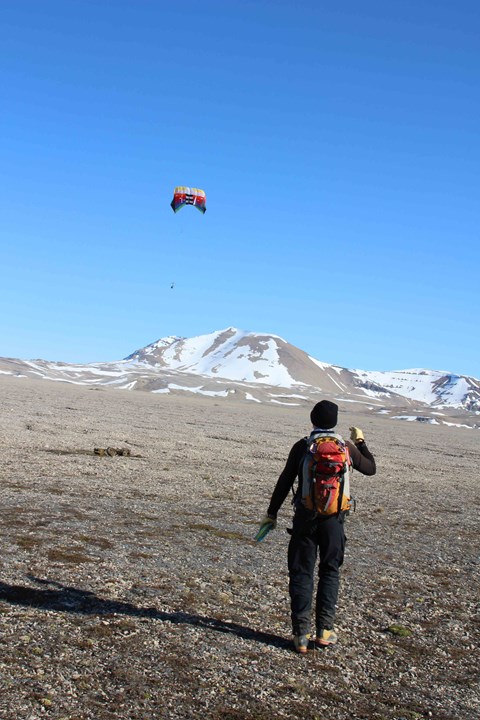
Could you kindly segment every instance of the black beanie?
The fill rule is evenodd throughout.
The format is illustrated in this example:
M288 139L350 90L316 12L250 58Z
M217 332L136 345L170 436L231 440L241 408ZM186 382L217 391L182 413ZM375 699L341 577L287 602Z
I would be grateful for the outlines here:
M337 424L338 416L338 406L332 402L327 400L323 400L316 404L312 410L310 416L311 421L314 426L321 429L331 429Z

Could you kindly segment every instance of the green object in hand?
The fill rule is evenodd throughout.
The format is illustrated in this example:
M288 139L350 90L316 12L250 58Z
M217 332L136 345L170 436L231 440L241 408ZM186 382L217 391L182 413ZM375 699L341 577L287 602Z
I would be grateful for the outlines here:
M275 529L277 523L276 519L271 517L267 515L262 521L259 529L254 539L257 542L261 542L271 530Z

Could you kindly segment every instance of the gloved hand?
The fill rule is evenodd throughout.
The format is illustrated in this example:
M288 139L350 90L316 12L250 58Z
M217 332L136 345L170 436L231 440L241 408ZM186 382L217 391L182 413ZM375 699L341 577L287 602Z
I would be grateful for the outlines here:
M276 528L277 522L276 518L272 517L273 516L266 515L262 521L259 529L257 534L254 538L256 542L262 541L270 531Z
M350 437L351 441L355 444L357 444L360 442L365 442L364 434L363 433L361 429L357 427L351 427L349 428L351 433Z

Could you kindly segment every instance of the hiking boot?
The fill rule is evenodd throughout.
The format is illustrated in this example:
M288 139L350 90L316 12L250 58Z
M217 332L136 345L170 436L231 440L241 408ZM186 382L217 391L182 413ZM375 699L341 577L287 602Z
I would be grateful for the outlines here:
M311 634L298 634L294 636L293 641L294 647L297 652L301 654L307 654L309 641Z
M326 629L322 629L317 632L315 640L315 645L323 647L326 646L336 644L338 637L334 630Z

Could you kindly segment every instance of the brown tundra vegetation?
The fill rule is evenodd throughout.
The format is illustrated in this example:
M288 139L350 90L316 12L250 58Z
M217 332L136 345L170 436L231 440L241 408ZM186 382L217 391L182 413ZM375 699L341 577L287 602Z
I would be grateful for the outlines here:
M286 562L291 505L284 503L276 530L257 546L252 541L292 442L309 432L309 406L287 407L238 400L178 396L82 387L62 383L0 377L1 402L0 679L0 717L10 720L142 720L198 718L205 720L270 720L281 717L308 720L473 720L480 715L478 664L479 539L479 431L392 420L369 412L365 405L340 403L339 431L346 435L350 424L362 427L377 462L377 475L370 479L354 473L353 488L358 510L347 519L348 546L337 613L338 645L300 657L291 648ZM126 452L98 453L94 448L112 448Z

